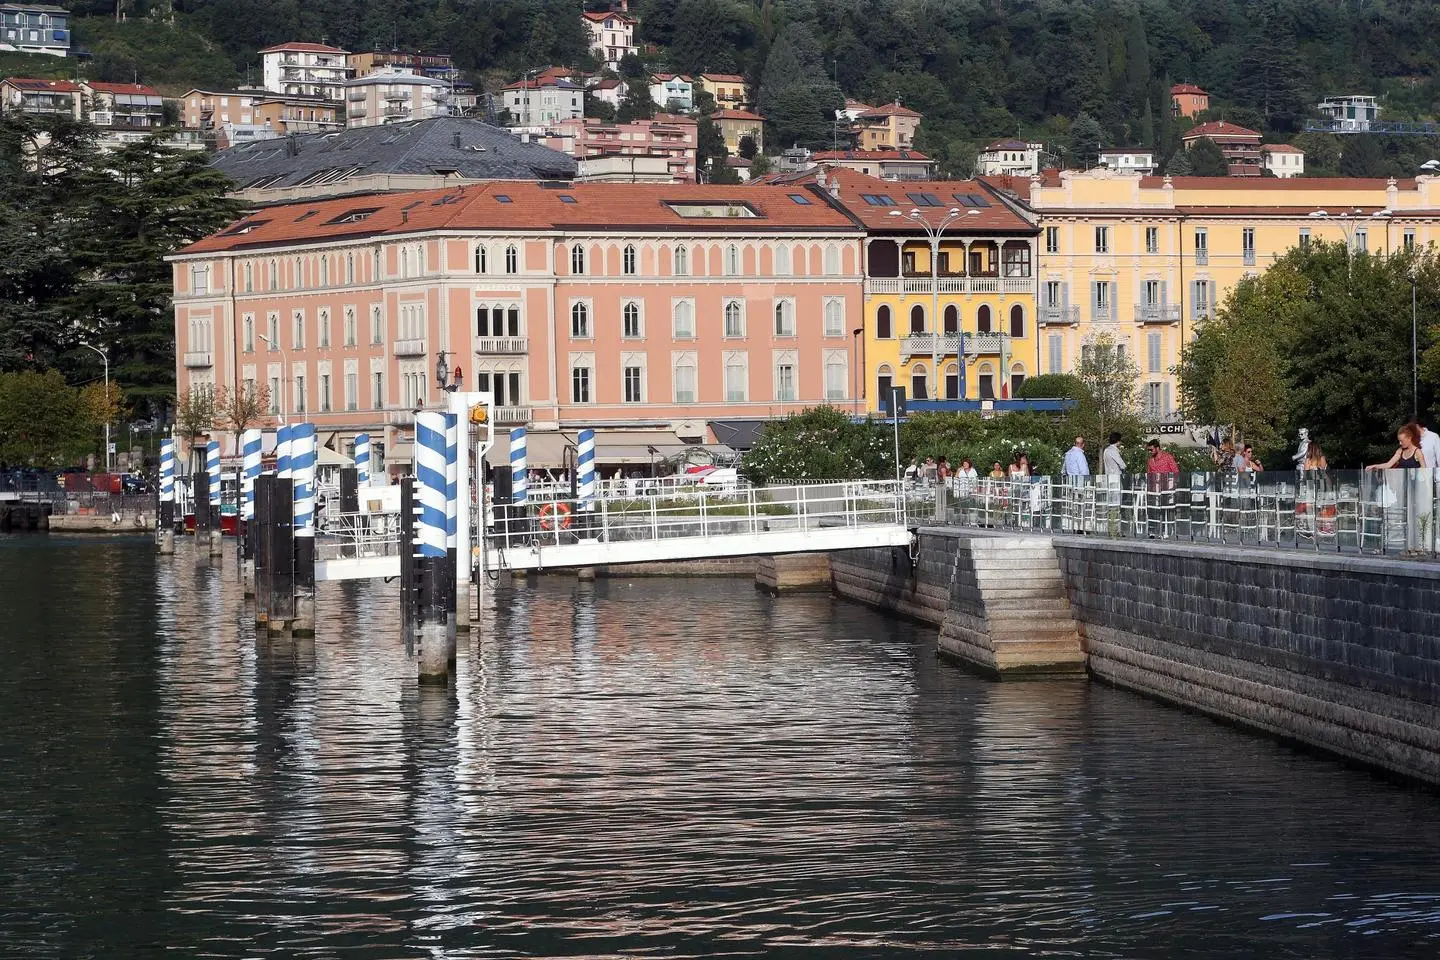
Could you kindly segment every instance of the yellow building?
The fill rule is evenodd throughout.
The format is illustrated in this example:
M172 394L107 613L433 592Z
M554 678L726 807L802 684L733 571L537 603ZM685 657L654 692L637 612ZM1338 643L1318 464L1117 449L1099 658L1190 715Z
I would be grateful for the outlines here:
M867 231L865 247L864 397L868 411L880 411L892 387L903 387L908 400L986 400L1010 398L1037 368L1035 249L1039 230L1022 206L979 181L885 181L840 168L828 168L815 178ZM931 250L939 252L932 275Z
M1244 276L1255 274L1295 246L1315 241L1344 241L1359 251L1388 252L1440 239L1440 178L1401 180L1320 178L1264 179L1150 177L1096 170L1047 174L1034 178L992 178L989 182L1025 201L1039 218L1038 283L1039 352L1036 373L1073 372L1086 345L1103 332L1122 345L1141 372L1141 398L1147 417L1155 422L1177 421L1178 393L1174 373L1183 343L1193 336L1197 320L1210 314Z
M914 137L923 115L904 107L897 101L890 104L865 110L856 117L855 133L859 150L891 150L908 149L913 146Z
M725 143L727 150L733 155L739 154L741 140L747 136L753 139L757 154L764 151L763 129L764 125L764 118L748 111L736 109L720 109L711 114L710 118L715 124Z
M694 78L701 88L712 96L720 109L729 109L744 110L748 105L744 76L739 75L711 74L701 74Z

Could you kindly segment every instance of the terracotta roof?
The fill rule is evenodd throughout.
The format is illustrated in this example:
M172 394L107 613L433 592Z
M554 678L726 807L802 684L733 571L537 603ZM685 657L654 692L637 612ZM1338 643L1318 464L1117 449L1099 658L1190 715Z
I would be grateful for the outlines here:
M991 143L985 147L984 152L1027 150L1029 146L1026 142L1015 139L1002 139Z
M538 76L530 79L524 79L505 85L504 90L519 90L560 89L581 90L580 86L569 79Z
M268 47L259 51L260 54L279 52L296 52L329 53L347 55L348 51L343 49L323 44L303 42L289 42Z
M610 18L614 18L627 21L631 23L636 22L635 18L626 13L618 11L589 11L582 14L585 19L597 22L601 22Z
M73 82L66 80L48 80L20 77L9 77L1 81L22 90L41 91L41 90L64 93L80 93L80 87Z
M843 160L906 161L929 162L930 158L921 152L909 150L832 150L812 153L812 159L816 161L834 161Z
M1259 132L1224 121L1212 121L1196 126L1182 135L1182 140L1189 140L1204 137L1245 137L1259 140L1261 136Z
M1176 176L1169 179L1176 189L1252 190L1259 191L1317 191L1331 189L1371 190L1384 191L1389 181L1383 178L1312 177L1246 179L1219 177ZM1164 184L1165 178L1158 176L1141 177L1140 184L1141 189L1161 188ZM1396 179L1397 188L1401 190L1416 190L1416 179Z
M537 74L537 79L541 78L548 79L572 79L576 73L568 68L552 66L544 69Z
M1193 95L1208 96L1208 93L1201 88L1193 84L1186 83L1174 84L1170 89L1171 95L1181 95L1188 94Z
M622 80L611 78L605 78L597 81L589 88L593 90L604 90L617 89L623 85Z
M1282 153L1303 154L1304 151L1289 144L1263 144L1260 149L1265 152Z
M901 106L897 101L893 103L873 108L865 113L861 114L861 119L872 117L878 117L899 116L920 118L922 114Z
M977 180L931 181L890 181L867 176L848 169L839 167L828 170L827 181L839 184L838 201L869 229L899 232L923 232L906 216L913 209L919 210L927 222L937 224L946 218L953 207L965 211L964 222L952 221L952 228L966 233L1005 231L1029 234L1037 233L1039 229L1005 205L986 184ZM968 204L956 199L956 195L979 198L985 205ZM871 204L863 198L867 195L888 199L894 203ZM938 205L926 205L911 196L923 197L928 195L938 201ZM902 216L889 216L898 211Z
M709 73L699 75L704 79L714 82L733 83L744 83L744 77L739 75L733 75Z
M731 109L719 109L710 115L710 119L715 120L750 120L764 122L765 118L757 114L745 110Z
M250 90L246 91L204 88L195 87L188 90L182 95L181 100L197 94L208 97L220 96L231 97L242 97L257 98L269 95L269 91L261 90Z
M1030 195L1031 177L1027 175L984 175L976 178L992 187L1027 201ZM1050 187L1060 186L1060 171L1054 167L1042 169L1038 175L1043 186Z
M847 110L851 110L859 108L863 111L869 111L875 109L872 105L850 98L846 98L844 105Z
M782 230L855 230L852 220L815 196L802 205L791 198L794 188L677 184L582 183L542 186L537 183L511 181L469 185L465 187L350 197L270 206L178 252L188 254L431 231L502 230L517 231L658 229L690 235L712 232ZM760 216L740 218L685 218L668 206L673 203L746 204ZM337 223L357 214L363 218Z
M133 83L122 83L100 82L96 81L87 83L92 89L107 93L152 96L159 96L159 92L147 86Z

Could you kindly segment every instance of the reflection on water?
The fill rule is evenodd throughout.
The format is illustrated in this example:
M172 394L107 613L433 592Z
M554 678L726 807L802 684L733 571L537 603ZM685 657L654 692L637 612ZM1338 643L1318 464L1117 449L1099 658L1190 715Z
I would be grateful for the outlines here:
M334 957L912 955L1431 957L1440 949L1440 799L1092 683L992 684L934 662L932 633L823 596L765 598L744 581L542 579L492 592L483 629L462 647L453 689L420 689L397 633L395 585L342 583L322 587L318 640L257 640L229 558L220 566L155 559L147 541L0 537L0 573L10 612L0 636L0 956L233 956Z

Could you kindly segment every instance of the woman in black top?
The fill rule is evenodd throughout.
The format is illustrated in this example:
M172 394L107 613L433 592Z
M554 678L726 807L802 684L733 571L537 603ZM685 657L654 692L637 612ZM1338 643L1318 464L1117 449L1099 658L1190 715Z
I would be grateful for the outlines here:
M1414 425L1406 424L1397 433L1399 447L1387 463L1368 465L1367 470L1410 469L1431 466L1425 463L1423 454L1419 448L1419 433Z

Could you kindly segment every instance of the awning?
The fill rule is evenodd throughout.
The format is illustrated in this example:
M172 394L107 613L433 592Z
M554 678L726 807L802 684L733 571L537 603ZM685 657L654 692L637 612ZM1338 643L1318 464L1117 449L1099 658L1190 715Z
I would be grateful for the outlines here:
M710 428L719 442L736 451L748 451L754 444L770 420L762 418L753 419L730 419L709 421Z
M353 465L352 459L326 447L319 447L317 453L317 466L331 466L348 467Z
M673 431L665 430L614 429L596 428L596 465L628 465L658 463L698 449L706 449L699 445L685 442ZM577 444L578 430L568 429L561 431L527 431L527 466L531 468L550 469L565 467L565 450ZM502 434L487 455L486 460L492 466L509 463L508 439Z

